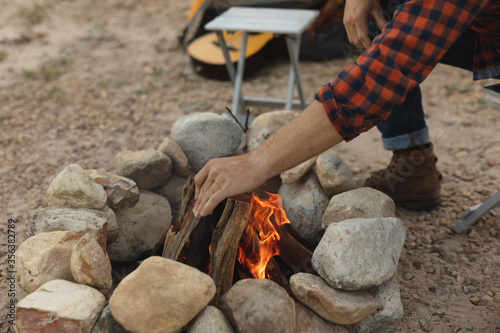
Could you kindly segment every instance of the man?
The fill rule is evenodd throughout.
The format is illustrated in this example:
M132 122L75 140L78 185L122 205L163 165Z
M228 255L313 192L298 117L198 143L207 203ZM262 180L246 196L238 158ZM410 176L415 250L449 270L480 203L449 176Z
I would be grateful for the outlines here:
M337 144L342 140L348 141L376 125L382 130L385 147L395 151L390 167L367 180L367 185L376 187L391 195L400 204L422 208L433 207L440 202L439 176L435 168L435 159L422 115L418 116L417 108L409 108L404 104L417 105L420 101L418 86L428 75L438 61L448 58L455 59L458 54L450 54L457 45L475 43L474 61L460 61L455 65L467 66L473 63L474 79L500 77L500 0L410 0L399 6L390 22L386 24L378 0L346 0L344 20L351 44L367 49L355 63L345 68L333 82L322 87L311 104L293 121L272 136L257 149L247 155L211 160L195 177L197 200L193 211L196 217L209 215L218 203L227 197L255 189L268 179L285 171ZM407 173L403 175L398 168L402 159L414 166L414 174L431 176L426 182L433 186L419 188L407 185L416 181ZM367 20L372 18L383 31L370 43Z

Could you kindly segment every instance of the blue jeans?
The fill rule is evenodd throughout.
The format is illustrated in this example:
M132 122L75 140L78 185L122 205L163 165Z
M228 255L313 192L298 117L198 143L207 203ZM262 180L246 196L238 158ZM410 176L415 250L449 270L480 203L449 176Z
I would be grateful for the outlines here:
M394 108L388 118L377 124L377 127L382 134L382 139L385 150L398 150L426 144L430 142L430 138L428 128L425 122L421 91L419 85L407 94L405 101L400 105ZM473 67L473 60L475 45L474 35L466 30L446 53L440 62L446 64L472 71Z

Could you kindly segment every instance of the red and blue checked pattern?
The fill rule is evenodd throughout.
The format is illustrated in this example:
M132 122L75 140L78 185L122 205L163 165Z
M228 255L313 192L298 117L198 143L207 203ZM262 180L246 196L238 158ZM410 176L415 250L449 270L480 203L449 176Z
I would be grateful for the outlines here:
M500 0L411 0L398 7L393 19L373 41L371 46L354 63L343 70L334 81L322 87L315 97L324 107L333 126L347 142L388 117L392 109L403 102L407 93L425 79L443 56L464 30L468 28L476 35L475 78L482 78L500 75Z

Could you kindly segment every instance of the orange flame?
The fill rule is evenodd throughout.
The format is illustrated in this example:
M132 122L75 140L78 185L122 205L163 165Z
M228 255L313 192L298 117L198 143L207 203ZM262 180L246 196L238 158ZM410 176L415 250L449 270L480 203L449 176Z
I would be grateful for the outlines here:
M279 195L265 192L269 195L269 199L265 200L260 199L254 193L252 197L249 216L249 225L245 231L241 240L238 252L238 260L245 270L254 278L266 278L266 268L269 261L272 257L279 254L278 242L280 237L273 224L272 219L274 219L276 225L280 225L290 223L286 216L282 206L282 202Z

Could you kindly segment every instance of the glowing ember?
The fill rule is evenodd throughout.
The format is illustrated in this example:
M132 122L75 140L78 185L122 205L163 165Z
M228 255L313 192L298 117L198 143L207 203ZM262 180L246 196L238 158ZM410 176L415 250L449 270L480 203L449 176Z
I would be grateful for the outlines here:
M266 278L265 272L269 260L274 256L279 254L278 243L280 237L274 226L272 220L277 225L281 225L289 222L282 207L282 202L280 197L276 194L266 193L270 196L268 200L262 200L253 193L252 197L249 216L249 225L245 231L238 250L238 260L245 270L254 278Z

